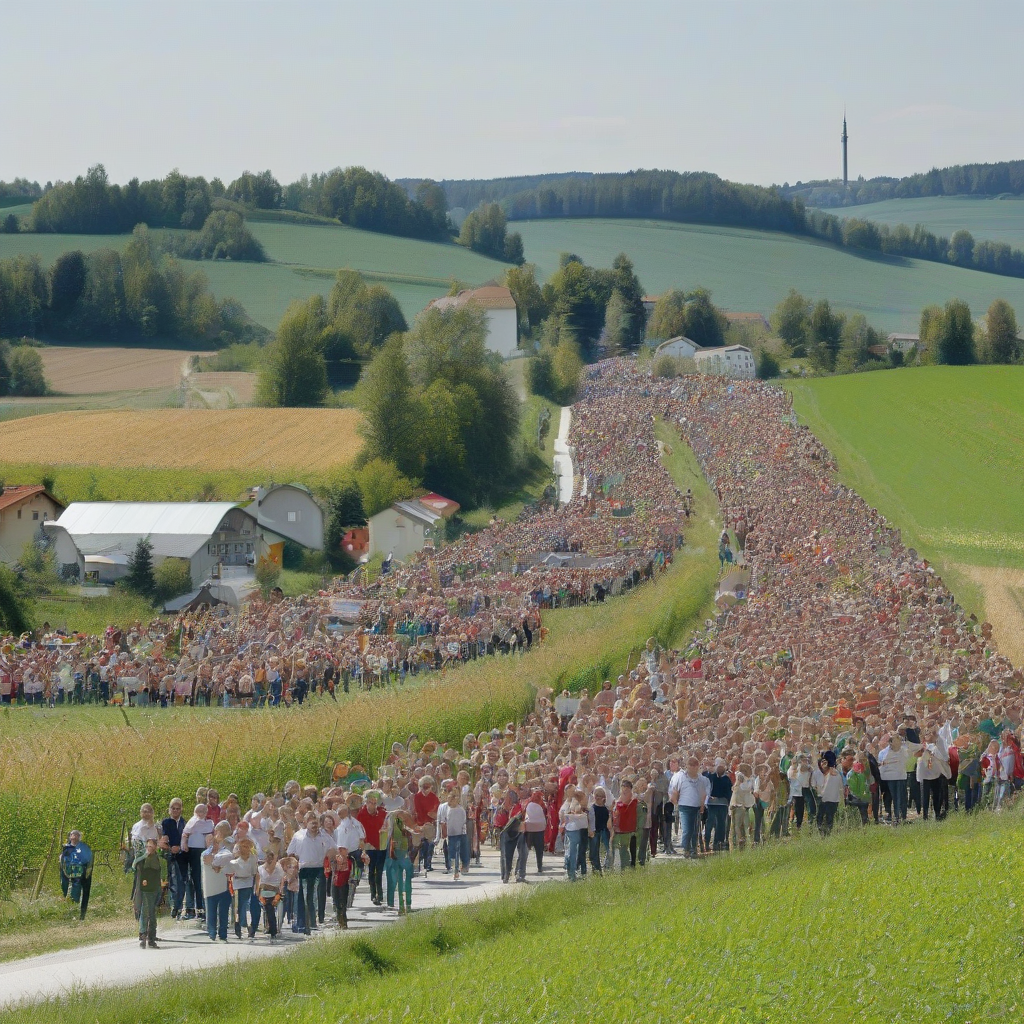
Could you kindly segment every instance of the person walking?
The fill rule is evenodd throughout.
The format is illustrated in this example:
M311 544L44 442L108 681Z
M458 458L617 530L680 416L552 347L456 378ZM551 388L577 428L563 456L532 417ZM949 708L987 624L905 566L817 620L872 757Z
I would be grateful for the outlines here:
M176 920L180 915L183 907L189 872L189 853L182 850L184 828L186 823L182 815L182 802L180 798L175 798L170 801L167 816L161 822L160 826L162 834L161 847L167 857L168 885L171 902L171 917Z
M139 923L139 940L141 948L157 948L156 939L157 904L161 894L162 876L162 858L158 852L158 843L156 839L150 838L145 841L144 849L136 855L133 865L136 872L136 878L139 891L140 912Z
M206 906L206 919L207 933L211 941L227 941L228 917L231 901L228 878L233 853L228 842L231 829L227 822L220 822L211 833L210 844L201 855L202 885Z
M89 900L94 859L92 849L82 840L82 833L76 829L72 829L68 836L67 842L62 849L59 859L60 882L63 896L79 906L80 914L79 919L84 921Z
M674 806L680 825L680 845L684 859L696 859L698 854L698 836L700 829L700 816L711 796L711 784L709 778L699 772L699 760L694 756L690 756L687 760L685 769L676 772L670 782L669 797Z
M879 773L889 790L892 804L892 823L897 826L907 818L907 767L911 754L899 733L893 733L887 746L880 750L878 755Z

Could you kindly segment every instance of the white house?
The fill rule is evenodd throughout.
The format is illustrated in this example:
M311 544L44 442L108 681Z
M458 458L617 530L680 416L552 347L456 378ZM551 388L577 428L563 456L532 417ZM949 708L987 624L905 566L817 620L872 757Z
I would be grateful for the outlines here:
M368 522L369 534L369 555L392 553L396 560L403 561L429 544L439 546L445 531L445 519L459 509L458 503L434 494L429 494L419 498L395 502L391 507L371 517Z
M25 545L33 539L43 523L58 519L65 507L41 485L8 485L0 488L0 561L13 567L19 560Z
M749 348L739 345L698 349L693 355L698 371L703 374L727 376L742 379L754 379L756 375L754 358Z
M499 285L488 285L474 289L464 289L454 296L446 296L432 301L428 306L440 309L457 308L471 302L481 307L486 313L488 331L486 347L507 359L518 355L518 317L516 304L509 289Z
M57 520L46 522L43 527L53 541L58 566L62 568L77 564L81 580L90 572L101 583L115 582L126 574L128 559L141 538L151 542L154 566L170 556L189 560L192 580L197 584L206 578L216 564L246 566L261 554L260 527L253 512L229 502L73 502Z
M900 333L891 333L887 339L888 345L891 350L897 350L906 355L913 349L920 347L920 338L918 334Z
M668 355L677 358L693 358L695 354L701 347L695 342L683 336L679 336L660 343L655 350L655 356Z

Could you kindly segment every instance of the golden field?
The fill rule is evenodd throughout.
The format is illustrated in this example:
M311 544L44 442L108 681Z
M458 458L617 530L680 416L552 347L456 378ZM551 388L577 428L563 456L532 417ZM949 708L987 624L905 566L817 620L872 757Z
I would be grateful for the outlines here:
M222 410L188 409L69 411L30 416L0 423L0 463L35 463L57 466L136 467L171 469L262 471L302 469L307 472L322 472L350 463L362 444L356 430L362 417L352 409L263 409L244 408Z

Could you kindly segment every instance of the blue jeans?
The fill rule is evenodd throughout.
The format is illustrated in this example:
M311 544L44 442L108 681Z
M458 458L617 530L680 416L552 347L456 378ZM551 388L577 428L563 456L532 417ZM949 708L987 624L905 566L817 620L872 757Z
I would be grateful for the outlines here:
M678 810L681 833L681 849L684 857L694 858L697 856L699 827L699 807L679 805Z
M387 902L389 907L394 905L394 897L397 890L399 908L403 906L407 908L411 905L412 883L412 875L413 867L411 859L407 856L395 858L388 858L385 867L387 875Z
M709 804L707 810L707 820L705 832L705 841L707 848L716 851L725 849L728 836L728 805Z
M609 856L610 846L610 835L608 829L601 829L589 838L589 850L591 866L596 873L602 874L604 859Z
M587 834L579 830L568 830L564 832L565 842L565 867L570 881L575 881L580 859L581 841L587 838ZM585 860L582 873L585 877Z
M448 836L448 849L453 871L467 871L470 863L470 843L468 834Z
M211 940L218 938L227 941L228 916L231 904L231 895L227 890L216 895L206 897L207 932Z
M181 911L184 902L188 871L187 858L182 865L178 855L173 855L168 858L168 885L172 911L177 913Z
M893 822L906 821L907 813L908 799L906 778L901 780L885 780L891 794Z
M250 935L254 934L258 920L258 910L254 909L259 907L258 901L254 900L254 888L250 886L235 890L236 903L235 926L236 935L240 935L243 929L248 931Z

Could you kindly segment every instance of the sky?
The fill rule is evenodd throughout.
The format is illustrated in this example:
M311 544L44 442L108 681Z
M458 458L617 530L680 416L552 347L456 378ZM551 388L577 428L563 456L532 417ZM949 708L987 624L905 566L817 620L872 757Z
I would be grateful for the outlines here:
M1019 55L1024 47L1024 2L826 2L530 0L380 0L322 3L233 0L50 3L45 0L4 0L0 40L4 100L0 105L0 179L67 180L102 162L113 181L164 176L171 169L230 181L242 171L269 169L284 183L305 174L357 163L397 177L493 177L569 170L622 171L639 167L711 171L737 181L767 184L841 176L840 138L844 105L849 120L851 177L909 174L941 165L1024 158L1024 104L1020 103Z

